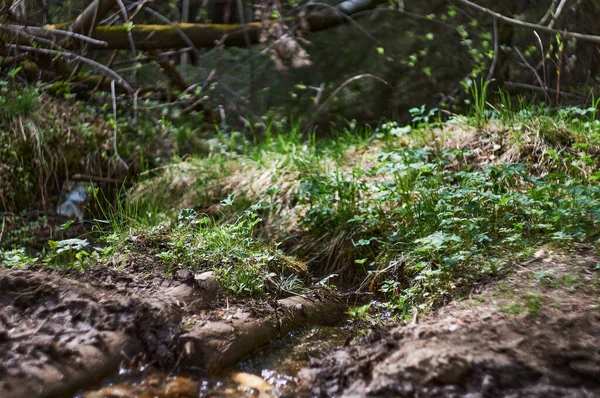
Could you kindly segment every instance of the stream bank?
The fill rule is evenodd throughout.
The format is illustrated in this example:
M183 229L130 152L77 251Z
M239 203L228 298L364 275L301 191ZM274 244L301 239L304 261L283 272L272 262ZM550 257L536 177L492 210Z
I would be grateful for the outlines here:
M43 268L27 267L20 270L0 270L0 395L5 398L69 396L84 386L97 383L117 370L122 363L142 362L166 370L193 368L205 373L215 373L242 360L280 335L312 324L333 325L343 317L344 308L337 295L323 288L308 289L300 295L280 299L262 300L221 300L217 291L219 284L206 277L178 279L170 277L146 279L145 274L103 269L83 274L71 272L66 275Z
M388 326L344 348L326 352L311 361L311 365L301 375L315 397L464 397L475 398L498 397L596 397L600 395L600 309L600 256L595 248L583 246L573 253L540 249L529 262L517 264L501 279L474 289L466 299L454 301L435 312L402 325Z

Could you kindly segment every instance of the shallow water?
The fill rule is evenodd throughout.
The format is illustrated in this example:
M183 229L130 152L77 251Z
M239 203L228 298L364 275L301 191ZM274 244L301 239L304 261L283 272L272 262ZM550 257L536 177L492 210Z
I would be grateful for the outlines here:
M78 394L79 398L137 397L144 398L148 397L173 398L206 397L310 397L307 390L301 386L298 374L302 368L308 366L310 358L319 354L324 350L341 346L348 335L348 331L339 327L312 327L293 332L276 340L249 358L241 362L234 367L217 375L207 375L201 371L187 370L169 374L142 367L137 369L121 369L119 374L108 379L95 388Z

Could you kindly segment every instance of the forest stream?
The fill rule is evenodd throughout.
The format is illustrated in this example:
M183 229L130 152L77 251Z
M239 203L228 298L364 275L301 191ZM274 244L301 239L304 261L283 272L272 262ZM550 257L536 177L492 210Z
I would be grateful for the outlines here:
M301 369L309 366L309 359L324 351L341 347L348 336L347 328L322 326L305 328L288 334L275 340L270 344L231 368L210 376L200 370L188 370L169 375L150 370L145 366L134 368L121 367L118 374L107 378L99 385L77 394L76 398L102 398L112 396L125 397L129 396L169 398L202 397L306 397L310 396L309 386L303 384L298 376Z

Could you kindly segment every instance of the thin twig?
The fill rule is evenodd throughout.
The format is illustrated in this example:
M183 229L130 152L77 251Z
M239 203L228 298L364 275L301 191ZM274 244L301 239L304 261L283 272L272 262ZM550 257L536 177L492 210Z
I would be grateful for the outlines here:
M556 4L557 0L552 0L552 2L550 6L544 15L540 20L538 23L540 25L544 25L548 19L549 18L551 17L554 12L554 8Z
M353 19L354 15L347 14L339 8L326 3L318 2L313 2L311 1L304 6L312 6L316 5L321 6L328 8L332 10L338 14L346 20L357 27L363 34L371 40L381 45L381 41L377 39L369 33L357 22Z
M314 101L315 105L318 105L319 103L325 88L325 82L323 82L318 86L320 87L316 88L317 94Z
M561 0L549 24L548 25L549 28L553 28L555 24L556 21L560 15L565 5L567 0Z
M127 10L122 0L114 0L117 4L119 6L122 17L124 23L130 22L131 20L127 13ZM130 46L132 53L132 59L136 60L137 52L131 29L127 29L127 35ZM137 67L134 67L132 71L132 79L135 84L136 77Z
M324 106L325 107L337 94L340 91L346 86L351 83L357 80L364 78L372 78L377 80L387 85L389 84L386 81L379 77L371 74L362 74L350 78L343 82L317 109L316 112L318 115Z
M17 51L21 50L40 53L42 54L70 59L84 63L96 68L113 79L129 93L132 94L133 90L129 84L119 74L99 63L93 60L71 52L65 51L59 51L42 48L36 48L28 46L9 44L7 47Z
M135 91L133 98L133 123L136 124L137 124L138 112L138 97L141 90L142 89L139 89Z
M519 88L528 89L543 92L547 91L549 93L556 94L557 92L556 90L549 88L544 89L544 88L533 85L523 83L513 82L508 81L503 83L505 86ZM586 100L585 96L569 93L563 91L559 93L562 97L575 99L580 100Z
M163 15L148 7L145 7L144 10L146 12L157 18L173 27L173 28L182 39L187 45L189 47L193 50L196 57L198 58L202 57L200 52L193 42L185 32L174 23L167 18L163 16Z
M486 78L486 81L490 81L493 77L494 75L498 57L499 49L499 38L497 22L497 18L493 16L493 23L494 45L494 53L492 63L490 67L490 69Z
M118 152L117 143L118 128L117 125L117 110L116 99L115 86L115 82L113 79L111 82L111 91L112 99L113 113L114 131L113 140L113 144L115 156L125 169L127 170L130 168L127 164L120 156Z
M516 47L514 47L514 49L526 66L526 67L532 71L538 82L540 86L544 91L545 95L547 101L550 101L550 97L549 97L547 88L536 70L526 59L520 50Z
M540 47L542 68L543 73L544 87L547 87L547 76L545 60L545 56L543 43L541 38L539 34L534 30L533 32L537 39ZM538 67L539 69L539 65L538 63Z
M35 35L27 32L24 30L19 30L10 26L2 25L0 23L0 29L15 33L15 38L23 36L31 40L36 42L38 44L44 44L48 46L56 48L60 48L54 41L41 37ZM16 40L18 43L18 39Z
M507 17L501 14L467 0L455 0L468 6L476 9L482 12L496 17L501 21L514 25L555 34L561 34L569 38L574 38L578 40L586 41L600 44L600 36L558 30L541 25L518 20L513 18Z
M5 228L5 219L3 216L2 221L2 228L0 230L0 243L2 240Z
M100 40L94 39L88 36L73 32L56 29L49 29L41 27L31 26L16 25L12 25L0 24L0 26L5 28L21 32L27 32L33 34L41 34L65 36L86 42L95 45L104 47L108 46L108 42Z

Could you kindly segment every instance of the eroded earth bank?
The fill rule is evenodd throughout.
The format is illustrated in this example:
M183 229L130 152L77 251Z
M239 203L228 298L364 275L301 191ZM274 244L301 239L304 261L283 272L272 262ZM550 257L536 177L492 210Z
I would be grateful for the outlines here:
M0 270L0 397L70 396L87 385L91 386L117 371L120 366L134 366L138 363L169 371L192 368L200 375L219 371L234 364L267 344L278 336L307 325L330 325L339 322L344 311L338 296L324 289L316 289L270 301L252 301L238 302L224 298L212 273L194 275L188 272L171 278L115 271L103 271L66 275L40 268L26 268L16 271ZM181 387L165 386L161 396L188 396L198 385L192 383L182 393ZM138 396L133 389L124 396Z
M526 264L516 264L501 281L482 286L474 291L465 300L456 301L421 319L416 317L406 325L384 328L342 349L333 351L312 361L310 368L302 373L315 396L376 397L596 397L600 394L600 312L598 306L598 272L600 258L590 250L582 248L575 254L560 254L540 249Z

